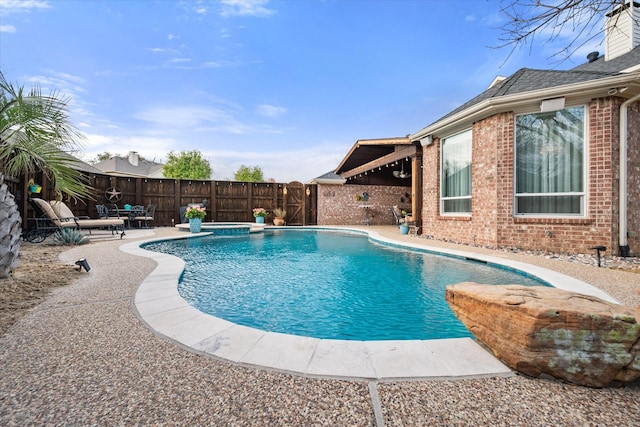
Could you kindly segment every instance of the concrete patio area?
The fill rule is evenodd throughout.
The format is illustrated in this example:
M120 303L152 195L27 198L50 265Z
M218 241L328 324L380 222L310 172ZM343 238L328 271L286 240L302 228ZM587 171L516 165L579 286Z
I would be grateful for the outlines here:
M457 356L464 360L457 375L451 370L429 370L416 359L417 375L398 374L399 367L410 368L393 356L375 366L339 353L336 359L327 358L294 373L287 358L286 339L275 333L252 351L244 351L244 358L223 360L220 354L207 354L204 344L194 350L192 345L203 342L201 323L196 312L190 325L191 337L170 334L178 323L156 306L144 303L165 298L146 295L145 284L153 274L167 274L176 269L161 259L159 271L154 260L132 254L135 241L184 233L170 228L129 231L122 241L104 236L94 236L92 244L74 248L61 255L64 262L71 263L83 256L91 263L91 272L79 274L77 282L53 292L48 299L15 324L0 340L0 425L431 425L636 425L640 415L640 385L600 390L571 386L554 380L525 378L509 371L471 339L471 347L431 342L422 346L442 355L450 366ZM639 275L523 254L464 247L414 237L400 236L395 227L366 227L386 238L448 250L461 250L527 263L576 278L602 290L623 303L638 304ZM491 366L490 371L476 371Z

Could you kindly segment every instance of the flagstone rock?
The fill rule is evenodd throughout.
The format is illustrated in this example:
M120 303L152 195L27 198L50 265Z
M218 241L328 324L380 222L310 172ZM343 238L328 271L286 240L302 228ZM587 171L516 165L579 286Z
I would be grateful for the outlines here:
M451 308L460 321L500 359L512 369L533 377L548 375L576 384L594 387L605 387L640 380L640 310L608 302L594 297L549 287L528 287L517 285L485 285L468 282L447 286L446 298Z

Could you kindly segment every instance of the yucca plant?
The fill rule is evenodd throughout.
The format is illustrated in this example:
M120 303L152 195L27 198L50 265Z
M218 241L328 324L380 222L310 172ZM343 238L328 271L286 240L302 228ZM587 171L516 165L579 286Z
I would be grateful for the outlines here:
M286 210L285 210L281 208L275 208L273 211L274 216L279 218L283 218L286 217Z
M19 212L13 196L4 182L4 176L0 172L0 277L4 277L18 265L21 229L21 220ZM4 270L5 276L2 275Z
M77 150L83 138L81 133L70 123L67 112L69 98L61 98L55 93L48 96L42 95L40 88L36 86L27 91L21 86L16 87L6 81L4 74L0 71L0 172L10 176L19 176L26 173L43 172L51 181L57 198L65 193L72 197L85 197L89 195L90 188L80 171L74 168L75 161L65 153ZM17 266L19 261L21 222L13 197L0 178L0 278L8 277Z
M56 232L53 236L53 244L63 246L68 245L81 245L89 243L89 239L82 231L75 229L70 228L66 228Z

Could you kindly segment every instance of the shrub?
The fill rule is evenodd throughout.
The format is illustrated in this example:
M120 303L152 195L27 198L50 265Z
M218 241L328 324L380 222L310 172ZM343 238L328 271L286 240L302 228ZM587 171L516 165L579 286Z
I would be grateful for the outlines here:
M89 240L83 232L79 230L75 229L68 228L56 232L53 237L53 244L64 246L65 245L80 245L84 244L89 243Z

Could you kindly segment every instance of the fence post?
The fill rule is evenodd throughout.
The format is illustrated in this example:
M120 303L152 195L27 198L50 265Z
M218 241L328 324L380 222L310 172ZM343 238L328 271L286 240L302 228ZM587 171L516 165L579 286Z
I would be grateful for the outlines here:
M218 215L216 207L217 205L217 182L215 181L210 181L210 205L209 210L212 222L217 221L218 221Z
M180 180L174 179L174 218L178 218L175 220L175 224L180 224L181 222L180 212L181 202L181 184Z
M143 194L142 190L143 182L142 178L136 178L135 183L135 204L145 206L149 205L145 203L143 198Z

